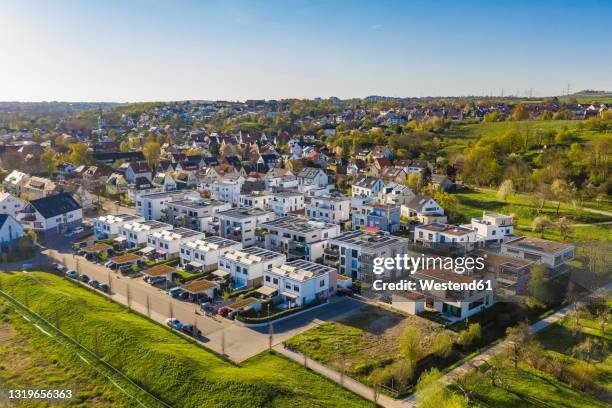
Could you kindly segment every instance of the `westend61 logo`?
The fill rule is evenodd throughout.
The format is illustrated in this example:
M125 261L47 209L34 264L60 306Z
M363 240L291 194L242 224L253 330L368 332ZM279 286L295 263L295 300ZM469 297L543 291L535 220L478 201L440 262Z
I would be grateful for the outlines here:
M374 274L381 275L391 271L408 272L412 275L416 273L415 280L408 280L404 279L396 282L385 282L380 279L374 280L372 288L377 291L389 290L394 291L416 290L427 291L451 290L460 291L473 291L492 290L492 283L489 279L469 280L469 276L463 275L467 272L482 271L485 267L485 258L481 257L428 257L423 254L419 257L413 257L406 254L394 257L384 258L374 258L373 269ZM448 272L467 277L466 281L458 282L452 280L440 281L440 277L432 277L432 271Z

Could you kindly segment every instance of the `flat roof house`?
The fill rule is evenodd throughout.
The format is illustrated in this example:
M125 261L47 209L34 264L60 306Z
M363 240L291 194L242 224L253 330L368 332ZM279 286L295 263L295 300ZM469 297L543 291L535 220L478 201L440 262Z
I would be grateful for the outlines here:
M30 201L22 211L18 215L18 220L25 229L32 229L38 232L47 234L62 233L68 228L81 225L83 216L82 208L74 198L68 193L57 194Z
M569 271L570 269L568 262L574 259L575 253L575 246L572 244L563 243L532 237L521 236L504 242L501 247L501 254L515 258L527 260L540 263L550 270L548 278L552 278L558 275Z
M232 208L230 203L216 200L206 200L199 197L187 198L166 202L166 217L167 221L175 226L178 226L193 229L200 231L209 231L208 224L218 212L228 210Z
M219 269L226 272L229 272L234 288L251 287L260 285L263 279L263 275L264 271L271 270L273 267L282 265L287 262L285 255L257 247L250 247L242 250L231 250L220 256L218 261Z
M335 279L336 270L334 268L303 260L296 260L264 271L264 276L263 283L265 287L269 287L275 289L283 301L290 306L296 306L300 307L308 304L316 300L324 300L332 294L336 286ZM333 283L329 282L333 279Z
M408 254L408 247L409 243L408 239L403 238L386 234L372 233L359 230L346 232L337 237L330 239L324 253L324 263L329 266L336 267L340 275L346 275L354 279L369 281L373 280L373 276L374 259L379 258L394 257L398 255Z
M239 203L239 207L252 208L267 209L267 203L272 197L270 193L252 191L252 192L240 194Z
M477 232L478 239L486 243L501 243L504 241L505 237L512 236L514 226L512 217L507 215L491 213L483 213L482 218L472 218L471 223L468 227Z
M199 197L199 193L195 192L175 191L169 191L167 192L157 192L140 196L136 202L136 206L139 213L142 214L145 220L160 220L165 217L166 214L165 209L168 202L182 199L190 195Z
M235 208L230 210L218 212L214 219L212 228L217 230L219 235L222 237L234 240L242 243L243 247L251 246L256 244L256 230L260 224L274 219L275 215L272 211L255 208Z
M119 233L119 228L124 224L130 222L144 221L144 218L140 215L122 213L113 215L111 214L100 216L95 219L93 223L93 232L96 239L107 239L116 237Z
M350 220L350 215L351 201L349 197L339 196L322 196L320 197L312 197L309 204L306 206L305 213L307 218L330 223L342 224Z
M242 245L239 242L216 236L212 236L187 242L180 244L180 262L182 267L190 267L194 269L200 269L204 271L210 271L218 269L218 262L219 256L223 255L229 251L242 249Z
M281 192L272 193L270 198L267 202L267 208L275 213L279 217L285 216L291 213L304 209L304 196L302 193L291 191L283 191Z
M534 262L523 259L514 258L494 252L482 250L478 250L474 252L474 256L485 258L484 259L485 268L484 273L495 277L496 283L496 293L502 295L511 296L523 293L526 289L531 275L530 270Z
M453 246L461 246L469 250L474 248L476 243L480 241L475 231L469 228L434 222L429 224L416 226L414 230L414 242L427 246L437 246L431 244L442 244L438 247Z
M147 242L147 236L153 232L169 230L173 229L173 226L169 224L153 220L147 221L133 221L127 222L120 226L119 227L119 235L126 238L127 247L132 248L145 246Z
M275 251L285 253L289 260L298 259L305 259L311 261L322 259L326 241L340 235L340 226L336 224L326 223L319 221L315 221L295 216L288 216L260 224L260 230L258 234L259 245Z
M147 246L154 248L155 252L163 258L170 259L178 257L180 252L180 244L196 240L200 238L204 238L204 234L200 232L184 228L175 228L171 230L158 230L149 234L147 238Z

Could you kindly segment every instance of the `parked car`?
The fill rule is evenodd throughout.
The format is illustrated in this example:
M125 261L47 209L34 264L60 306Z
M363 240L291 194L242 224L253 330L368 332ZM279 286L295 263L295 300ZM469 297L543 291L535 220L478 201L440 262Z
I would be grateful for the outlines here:
M96 280L91 280L89 283L89 285L96 289L98 289L100 286L100 282Z
M80 278L82 282L87 283L91 280L90 279L87 275L81 275Z
M84 228L82 227L77 227L72 230L73 235L79 234L83 232L84 230Z
M61 272L66 270L66 267L64 266L60 263L53 263L52 265L54 269Z
M172 328L179 330L183 327L183 325L178 319L174 318L169 318L167 319L166 320L166 325Z
M190 324L186 325L183 325L180 330L185 333L196 338L200 337L202 333L201 330L197 329L194 325Z
M70 237L74 235L74 231L75 230L69 229L65 231L63 235L65 237Z
M68 278L75 279L79 278L78 277L78 273L77 272L73 270L70 270L65 273L65 274Z
M176 298L184 291L180 288L174 288L169 290L168 289L168 293L171 297Z
M110 294L110 286L108 284L104 284L104 283L100 285L99 289L103 292L108 294L109 292Z
M130 264L126 265L123 265L119 267L119 271L123 273L131 272L132 270L132 265L128 265Z

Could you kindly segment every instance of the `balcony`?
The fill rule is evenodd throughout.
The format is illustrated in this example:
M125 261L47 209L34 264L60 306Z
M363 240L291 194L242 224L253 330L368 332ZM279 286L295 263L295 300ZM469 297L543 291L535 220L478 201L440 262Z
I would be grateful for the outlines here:
M292 260L295 259L304 259L308 256L305 245L297 243L291 242L290 241L289 246L287 252L287 257Z

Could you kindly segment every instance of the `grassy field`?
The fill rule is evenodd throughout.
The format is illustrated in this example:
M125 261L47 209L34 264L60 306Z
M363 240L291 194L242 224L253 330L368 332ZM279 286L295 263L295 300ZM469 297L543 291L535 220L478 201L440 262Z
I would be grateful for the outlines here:
M466 222L473 217L481 217L483 212L494 212L506 214L514 214L516 225L531 227L532 221L538 216L546 216L553 220L557 219L557 202L547 201L542 209L542 213L538 214L536 204L524 195L516 194L508 197L505 202L497 199L495 191L484 190L480 189L469 189L455 193L459 201L457 212L463 216ZM558 217L566 217L570 219L572 223L579 224L612 221L612 217L587 211L579 207L575 207L570 204L562 203L559 209Z
M0 273L0 283L2 289L23 302L27 302L32 309L54 322L59 313L62 329L91 350L98 349L101 356L110 363L123 368L125 374L171 405L185 407L217 406L230 407L302 407L369 406L367 401L325 379L278 355L265 353L255 357L237 366L158 325L97 294L51 274L37 272L33 273ZM54 352L53 348L39 342L36 346L45 354Z
M52 349L52 341L40 333L14 313L10 313L7 307L0 301L0 376L3 391L7 389L68 389L73 391L74 396L67 404L77 407L129 407L133 402L103 378L98 377L94 371L83 365L74 354L60 348ZM19 407L40 406L42 403L23 401L15 405ZM0 396L0 406L10 406L3 392Z
M315 360L340 371L343 363L346 374L368 385L372 385L371 375L382 370L401 359L398 349L403 330L408 326L417 328L421 336L421 347L425 350L430 349L436 334L445 331L451 338L455 338L456 334L443 328L438 324L417 316L406 316L373 306L368 306L346 318L336 321L323 323L285 342L289 346ZM461 358L462 354L455 350L452 356L447 359L447 365ZM427 367L420 367L421 371ZM432 364L437 361L430 360Z

